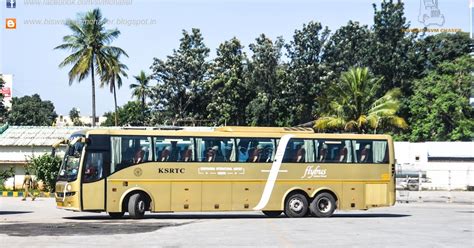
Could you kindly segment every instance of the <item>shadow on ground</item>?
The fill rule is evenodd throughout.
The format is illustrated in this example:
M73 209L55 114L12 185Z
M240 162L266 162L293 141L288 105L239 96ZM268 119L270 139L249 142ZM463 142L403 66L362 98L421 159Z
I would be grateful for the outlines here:
M32 213L32 211L0 211L0 215L8 215L23 214Z
M50 223L6 224L1 226L0 230L0 234L5 234L11 236L79 236L102 235L125 234L131 234L151 232L168 227L174 227L189 224L192 222L182 223L142 223L126 222L120 221L122 222L99 223L83 222Z
M268 219L272 218L264 215L254 214L211 214L207 213L197 214L175 214L171 213L169 214L149 214L145 215L143 219L164 219L171 220L194 219L204 220L211 219ZM374 213L366 213L356 214L352 213L350 214L342 213L340 214L335 214L330 218L391 218L408 217L412 215L400 214ZM92 216L81 216L63 217L63 219L74 220L108 220L112 221L117 219L113 219L107 215L96 215ZM135 221L137 220L130 219L128 215L126 215L120 220L125 221ZM273 219L288 219L284 214L282 214L277 217L273 217ZM316 218L307 216L307 218Z

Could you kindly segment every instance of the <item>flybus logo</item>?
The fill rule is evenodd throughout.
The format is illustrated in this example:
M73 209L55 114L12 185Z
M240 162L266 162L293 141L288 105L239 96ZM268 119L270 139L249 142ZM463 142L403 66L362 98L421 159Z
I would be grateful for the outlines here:
M327 169L321 169L320 166L316 166L314 169L314 166L307 166L305 173L301 178L326 178L327 176Z

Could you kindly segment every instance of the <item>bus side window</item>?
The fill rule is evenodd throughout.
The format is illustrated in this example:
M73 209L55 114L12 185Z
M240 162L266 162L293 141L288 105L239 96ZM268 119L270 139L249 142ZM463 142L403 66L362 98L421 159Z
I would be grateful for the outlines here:
M275 150L274 139L254 138L236 138L237 150L237 161L240 162L264 163L268 163L273 161Z
M385 140L354 140L353 143L355 147L356 155L359 163L378 163L376 164L388 163L389 160L388 155L388 142Z
M208 137L210 138L196 138L196 150L198 157L198 162L234 162L235 160L234 140L230 138L212 137L214 138Z
M352 149L352 145L350 140L316 140L316 144L317 162L326 163L351 163L353 160Z
M193 139L188 137L154 137L155 145L155 150L156 152L155 161L162 162L189 162L194 161L194 148Z

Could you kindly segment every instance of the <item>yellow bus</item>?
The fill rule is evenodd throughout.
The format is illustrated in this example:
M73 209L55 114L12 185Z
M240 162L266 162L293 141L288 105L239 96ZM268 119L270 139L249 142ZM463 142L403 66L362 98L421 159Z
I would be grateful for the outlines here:
M395 202L395 164L392 138L386 135L334 134L314 133L312 129L303 128L249 127L216 127L218 128L161 130L147 129L103 129L87 130L75 133L67 140L68 147L61 167L56 185L56 200L58 208L75 211L107 212L112 218L120 218L128 211L130 218L142 218L146 211L157 212L205 211L261 211L271 218L283 213L289 217L301 217L305 216L328 217L336 210L364 210L374 207L392 206Z

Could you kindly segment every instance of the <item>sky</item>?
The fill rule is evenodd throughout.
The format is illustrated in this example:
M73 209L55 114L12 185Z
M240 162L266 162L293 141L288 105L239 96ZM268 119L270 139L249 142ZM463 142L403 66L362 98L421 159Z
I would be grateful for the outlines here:
M129 78L125 79L123 87L118 92L118 104L122 105L132 99L129 84L135 82L133 75L138 75L141 69L150 74L154 57L164 59L178 47L183 29L199 28L203 34L205 43L211 50L210 58L215 57L216 48L221 43L235 36L247 47L262 33L272 38L282 36L286 41L290 41L294 32L310 21L319 21L333 32L350 20L371 26L373 22L373 10L372 3L381 1L369 0L295 0L291 1L249 0L195 0L156 1L146 0L16 0L16 8L6 8L6 2L11 0L0 0L0 17L2 24L0 28L0 74L13 74L13 96L18 97L38 93L42 99L53 101L58 114L67 115L73 107L79 108L82 115L91 115L91 78L69 86L68 74L69 68L58 68L59 63L68 55L68 51L54 50L62 41L62 37L71 33L63 23L67 19L75 19L78 13L83 13L98 7L109 21L107 28L118 28L122 35L111 44L123 48L130 56L122 60L129 68ZM432 24L429 28L455 29L469 32L470 28L469 0L438 0L438 8L443 18L432 19L437 25ZM419 21L420 10L424 10L424 0L405 0L405 14L412 28L422 28L427 24ZM107 88L96 88L97 111L100 115L114 109L113 97ZM17 18L16 30L6 29L5 18Z

